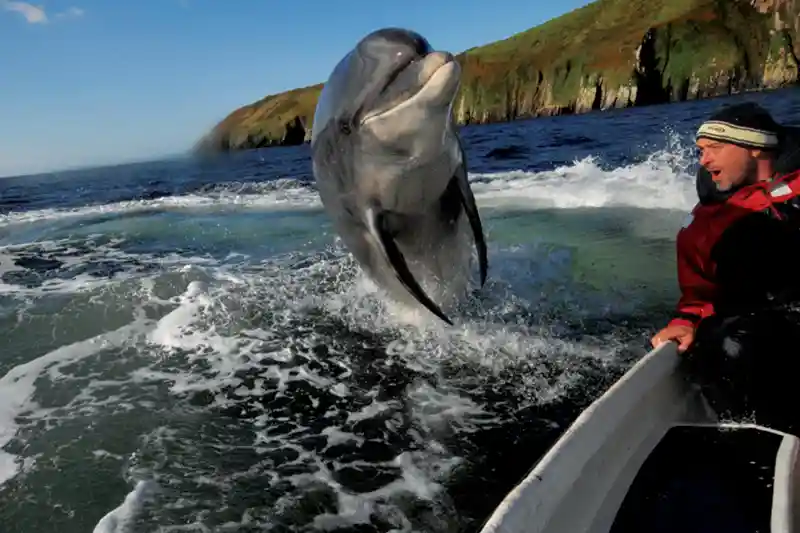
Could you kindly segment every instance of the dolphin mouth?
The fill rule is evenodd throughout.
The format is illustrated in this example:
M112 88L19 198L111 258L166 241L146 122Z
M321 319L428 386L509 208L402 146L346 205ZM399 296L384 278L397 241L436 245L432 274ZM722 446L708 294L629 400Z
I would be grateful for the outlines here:
M449 52L434 51L422 56L413 57L402 63L392 73L374 97L367 100L359 111L360 119L358 123L362 125L371 120L395 110L413 100L426 89L443 69L451 67L455 62L455 57ZM364 114L363 109L371 109Z

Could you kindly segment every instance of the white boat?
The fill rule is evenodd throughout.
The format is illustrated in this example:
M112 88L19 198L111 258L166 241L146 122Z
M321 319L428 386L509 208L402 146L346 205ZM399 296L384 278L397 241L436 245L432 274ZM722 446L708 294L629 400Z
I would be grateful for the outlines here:
M800 468L798 457L800 442L797 437L757 425L720 423L697 387L685 378L675 343L668 343L648 353L617 382L582 413L517 486L505 498L482 527L481 533L579 533L732 532L786 533L800 530Z

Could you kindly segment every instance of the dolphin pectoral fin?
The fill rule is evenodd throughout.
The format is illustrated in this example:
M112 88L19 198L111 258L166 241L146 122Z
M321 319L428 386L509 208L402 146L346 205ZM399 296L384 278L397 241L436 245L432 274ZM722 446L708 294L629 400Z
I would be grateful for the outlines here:
M380 246L382 254L394 271L397 278L404 287L426 308L449 325L453 325L452 321L446 316L439 306L428 297L412 275L404 258L393 237L389 232L385 215L380 209L374 207L367 210L366 215L368 229Z
M462 151L462 159L465 163L460 165L454 177L457 181L462 203L473 233L474 240L478 255L481 282L481 286L485 285L488 269L488 260L487 247L480 217L474 196L468 181L466 165L466 158Z

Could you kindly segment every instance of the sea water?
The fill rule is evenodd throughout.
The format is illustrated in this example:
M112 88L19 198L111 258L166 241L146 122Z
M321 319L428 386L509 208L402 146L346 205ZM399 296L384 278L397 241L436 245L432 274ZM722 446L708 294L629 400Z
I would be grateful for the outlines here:
M575 417L649 348L648 338L667 321L677 298L674 237L695 201L693 133L700 121L722 103L745 99L760 101L785 122L798 124L800 107L791 90L714 100L463 128L471 180L487 233L490 267L488 284L465 302L449 328L433 321L413 327L399 323L393 307L364 276L332 232L314 188L307 146L257 150L210 160L180 159L3 179L0 183L0 516L3 531L48 532L473 531Z

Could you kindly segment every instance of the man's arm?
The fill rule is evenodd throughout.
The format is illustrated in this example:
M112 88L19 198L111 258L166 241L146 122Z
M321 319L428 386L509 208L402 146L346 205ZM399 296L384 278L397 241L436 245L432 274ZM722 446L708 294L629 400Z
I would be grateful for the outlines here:
M701 319L713 314L712 297L717 289L708 270L712 267L708 256L701 253L701 249L697 244L693 236L697 232L697 228L685 228L679 231L676 241L678 280L681 295L677 307L677 313L667 326L653 336L651 340L652 346L657 347L665 342L673 341L677 343L679 352L685 351L694 341L695 330Z
M716 291L716 287L708 271L711 267L710 258L702 254L691 237L692 233L683 228L678 234L676 241L678 281L681 295L678 302L676 315L667 326L687 326L695 328L701 319L711 315L714 311L712 299Z

